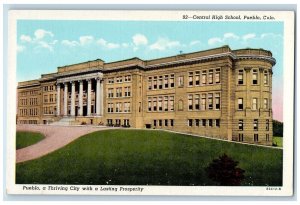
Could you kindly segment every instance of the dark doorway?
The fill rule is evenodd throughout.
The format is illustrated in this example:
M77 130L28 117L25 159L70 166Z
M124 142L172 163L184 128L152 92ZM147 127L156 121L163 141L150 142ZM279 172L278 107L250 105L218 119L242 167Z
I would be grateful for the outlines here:
M75 106L75 116L78 116L78 106Z
M47 124L47 121L45 120L43 120L43 124Z
M83 116L87 116L87 106L83 106Z

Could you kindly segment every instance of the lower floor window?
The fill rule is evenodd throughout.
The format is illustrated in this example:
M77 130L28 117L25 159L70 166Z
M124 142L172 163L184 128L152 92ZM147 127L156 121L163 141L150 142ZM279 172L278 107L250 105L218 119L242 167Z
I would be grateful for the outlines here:
M188 121L188 126L192 127L193 121L194 120L190 119Z
M239 136L238 141L243 141L243 134L241 133L239 133Z
M258 142L258 134L254 134L254 141L257 142Z

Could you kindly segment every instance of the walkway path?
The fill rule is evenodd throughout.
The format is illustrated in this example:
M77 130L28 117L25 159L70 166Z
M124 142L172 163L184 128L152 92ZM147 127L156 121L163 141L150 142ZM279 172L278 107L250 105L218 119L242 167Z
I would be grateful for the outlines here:
M22 162L38 158L56 150L66 145L83 135L99 130L112 129L108 127L103 127L81 126L65 126L43 125L17 125L17 131L29 131L38 132L42 133L45 137L43 140L33 145L20 149L16 151L16 162Z

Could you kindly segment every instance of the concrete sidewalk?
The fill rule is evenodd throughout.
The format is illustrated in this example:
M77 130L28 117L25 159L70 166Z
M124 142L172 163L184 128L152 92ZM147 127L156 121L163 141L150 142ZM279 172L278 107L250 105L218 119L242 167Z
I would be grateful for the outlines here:
M73 126L65 126L43 125L17 125L17 131L29 131L42 133L46 137L43 140L33 145L20 149L16 151L16 162L22 162L35 159L45 155L58 149L68 144L81 136L92 132L102 130L111 129L113 128L107 127Z

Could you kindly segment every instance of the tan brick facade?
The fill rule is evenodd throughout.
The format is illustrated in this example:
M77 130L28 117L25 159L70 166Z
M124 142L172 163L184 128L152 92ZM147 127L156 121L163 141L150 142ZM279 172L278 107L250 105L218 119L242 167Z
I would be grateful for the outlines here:
M260 49L250 49L232 50L227 46L219 48L146 61L136 58L110 63L105 63L101 60L97 60L58 68L58 72L44 75L38 80L23 82L19 83L18 92L19 101L17 123L51 123L68 116L74 117L76 124L88 124L131 127L138 128L165 129L230 140L272 145L272 67L276 61L272 56L271 52ZM24 99L37 98L37 104L24 104ZM36 116L29 115L28 110L34 108L38 110ZM34 95L32 90L37 91Z

